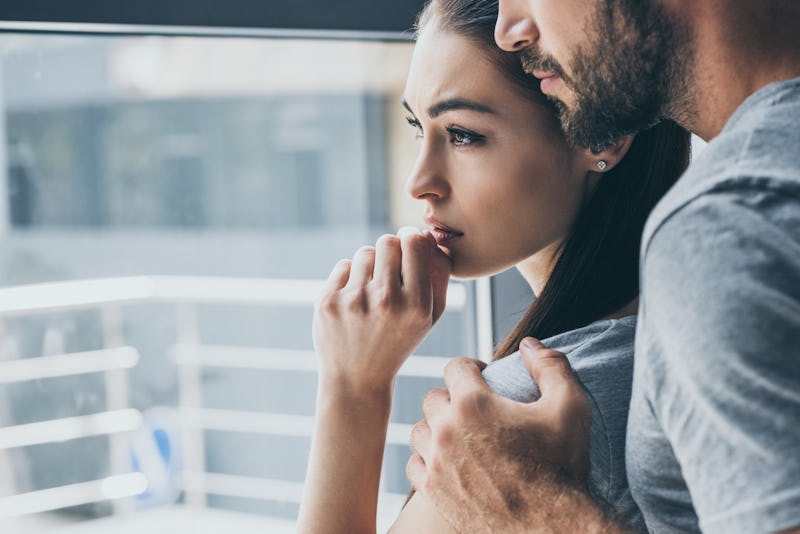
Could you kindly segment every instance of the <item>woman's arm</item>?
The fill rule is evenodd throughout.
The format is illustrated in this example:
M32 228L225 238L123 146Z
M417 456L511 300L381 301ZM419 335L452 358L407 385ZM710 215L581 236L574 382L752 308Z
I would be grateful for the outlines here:
M319 382L316 423L299 522L300 533L375 532L378 486L394 381L400 366L427 334L444 309L447 282L450 270L450 260L439 250L430 234L413 233L399 237L383 236L374 247L365 247L358 251L352 261L339 262L332 272L323 295L315 309L314 326L314 342L319 361Z
M372 392L351 391L346 385L319 382L315 429L306 479L304 496L300 515L299 532L316 533L375 532L377 500L381 467L391 403L392 386Z

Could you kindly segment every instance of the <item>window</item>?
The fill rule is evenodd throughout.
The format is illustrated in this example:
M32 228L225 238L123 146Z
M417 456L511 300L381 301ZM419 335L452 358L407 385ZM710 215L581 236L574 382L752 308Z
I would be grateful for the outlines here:
M412 45L398 34L370 34L367 41L347 29L346 39L310 38L303 33L213 31L210 27L172 34L164 30L87 32L25 31L26 24L6 24L0 36L0 389L0 527L1 531L107 532L127 526L142 531L151 524L215 531L224 526L250 531L291 532L301 493L313 416L316 380L310 333L313 300L334 262L404 223L421 225L421 207L406 197L403 184L417 153L413 133L405 124L399 103ZM385 461L381 510L384 522L395 515L408 488L403 469L408 456L407 433L419 417L421 395L439 384L445 358L484 351L491 341L484 285L452 283L446 314L399 378ZM186 505L202 506L201 516Z

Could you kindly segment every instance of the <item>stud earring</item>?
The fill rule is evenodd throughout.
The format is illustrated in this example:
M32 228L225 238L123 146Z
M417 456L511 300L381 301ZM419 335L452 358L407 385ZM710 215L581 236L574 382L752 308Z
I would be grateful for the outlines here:
M599 170L605 170L607 166L607 162L603 160L599 160L596 165Z

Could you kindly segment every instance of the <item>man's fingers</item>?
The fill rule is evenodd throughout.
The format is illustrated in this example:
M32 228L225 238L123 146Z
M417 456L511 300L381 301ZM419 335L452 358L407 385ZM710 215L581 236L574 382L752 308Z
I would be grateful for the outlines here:
M450 397L449 394L445 388L434 388L423 398L422 407L423 415L426 421L435 421L440 414L445 413L449 406Z
M485 363L476 360L460 357L452 360L445 366L444 373L444 378L446 386L451 398L462 397L472 394L478 394L491 393L490 389L483 378L482 373Z
M350 270L350 277L345 287L352 288L356 288L364 286L372 280L375 261L375 248L366 246L360 248L355 254L353 258Z
M346 284L349 278L351 267L351 260L347 259L343 259L338 261L332 270L326 282L324 292L329 293L342 289Z
M431 430L426 420L423 419L415 424L411 431L410 440L410 444L412 451L420 455L423 459L428 458L431 450Z
M401 273L401 265L402 257L401 252L400 239L396 236L387 234L381 237L377 242L375 248L375 258L373 280L376 284L399 288L402 284Z
M566 356L562 353L548 348L534 338L526 337L520 345L520 352L523 362L539 388L543 399L550 395L562 394L571 391L575 388L582 391L579 383Z
M566 472L578 483L585 484L589 468L589 436L591 420L591 406L585 393L566 356L560 352L548 348L533 338L525 338L520 345L520 351L523 362L540 389L541 398L531 406L541 407L541 412L551 432L559 436L559 440L564 446L562 452L562 466L568 468Z
M407 477L413 488L417 491L423 492L426 486L427 476L427 469L423 458L418 454L414 453L407 463L406 472Z

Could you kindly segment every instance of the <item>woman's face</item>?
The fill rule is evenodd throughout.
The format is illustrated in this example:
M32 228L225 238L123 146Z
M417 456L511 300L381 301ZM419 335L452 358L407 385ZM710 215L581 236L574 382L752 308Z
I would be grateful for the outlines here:
M439 30L434 21L419 35L404 95L409 123L416 129L420 144L417 162L407 184L408 193L426 203L425 218L440 246L453 260L453 276L467 278L494 274L515 265L535 288L544 284L558 246L566 236L589 189L584 152L571 148L564 139L553 111L524 97L521 89L513 85L478 45L459 35Z

